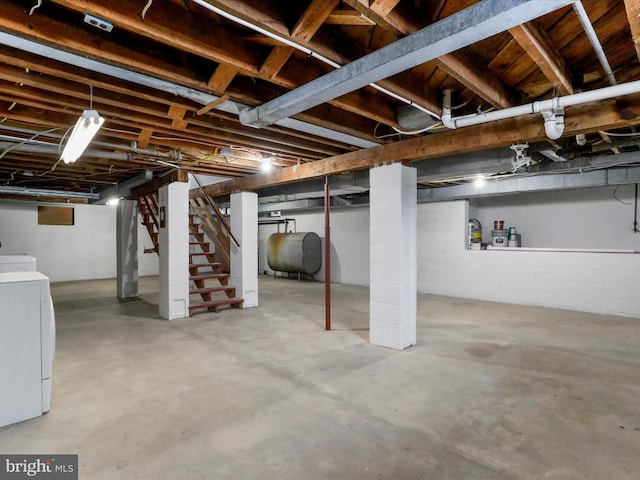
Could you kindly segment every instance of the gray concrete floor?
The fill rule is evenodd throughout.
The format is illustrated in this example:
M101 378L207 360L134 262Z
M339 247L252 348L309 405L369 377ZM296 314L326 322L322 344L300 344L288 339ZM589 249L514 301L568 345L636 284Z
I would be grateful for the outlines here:
M260 277L260 308L203 314L169 323L157 317L157 278L141 279L141 299L120 303L115 297L115 281L56 283L52 288L58 323L52 406L50 414L0 430L0 453L79 453L80 479L582 479L637 479L640 475L640 320L421 295L418 306L418 345L403 352L368 345L368 288L334 285L334 332L324 332L323 284Z

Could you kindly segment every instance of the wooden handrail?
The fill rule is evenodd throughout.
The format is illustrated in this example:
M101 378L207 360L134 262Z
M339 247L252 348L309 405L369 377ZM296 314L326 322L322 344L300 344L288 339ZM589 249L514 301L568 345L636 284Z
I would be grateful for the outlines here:
M196 175L192 175L195 180L202 195L202 196L212 208L219 220L226 230L229 236L233 240L237 247L241 247L238 241L233 234L229 225L224 216L211 197L205 193Z
M216 253L220 256L219 260L223 263L227 270L230 268L230 249L228 240L225 242L226 237L220 235L216 233L215 222L212 224L207 215L212 218L210 213L204 208L194 199L190 199L190 203L196 215L200 220L202 228L207 235L216 247ZM218 224L217 226L218 230L220 228Z

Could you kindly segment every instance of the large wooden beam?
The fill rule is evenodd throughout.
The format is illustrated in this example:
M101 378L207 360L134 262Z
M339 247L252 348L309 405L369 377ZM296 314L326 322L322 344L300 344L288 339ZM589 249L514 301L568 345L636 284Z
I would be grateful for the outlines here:
M161 187L170 183L179 182L184 183L188 182L188 173L184 170L174 170L173 172L131 189L129 198L133 199L154 193Z
M89 2L85 0L53 0L53 2L75 11L90 14L109 21L122 28L159 42L219 63L226 63L246 72L257 73L258 58L251 49L243 46L243 42L229 32L221 25L216 25L207 21L202 17L191 15L186 11L176 14L175 7L166 2L157 2L147 13L144 19L139 14L141 10L140 3L129 0L102 0L98 2ZM209 36L211 31L215 31L215 41L212 42Z
M422 160L506 146L526 139L530 142L543 141L547 139L544 128L544 123L540 115L524 116L407 140L344 154L309 163L278 170L272 173L252 175L204 187L206 193L214 197L242 190L252 190L263 187L293 182L371 168L375 166L393 162ZM640 99L634 97L633 101L610 101L567 108L565 114L565 136L640 124ZM198 192L192 191L191 195L195 196Z

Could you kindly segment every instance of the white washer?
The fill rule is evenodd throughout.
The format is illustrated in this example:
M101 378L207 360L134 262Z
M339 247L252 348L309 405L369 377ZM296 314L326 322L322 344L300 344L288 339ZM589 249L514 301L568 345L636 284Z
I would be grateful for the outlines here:
M52 370L55 347L55 319L51 297L48 277L38 272L0 272L0 427L8 425L42 415L50 409Z

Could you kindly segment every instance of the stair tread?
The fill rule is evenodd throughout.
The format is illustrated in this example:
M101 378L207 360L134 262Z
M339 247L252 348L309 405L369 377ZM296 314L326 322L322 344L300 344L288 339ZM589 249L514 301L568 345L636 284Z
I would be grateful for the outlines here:
M215 273L211 274L206 274L202 275L190 276L189 279L193 281L200 280L212 279L217 278L228 278L230 274L220 273L217 274Z
M189 253L190 256L202 256L207 255L205 256L211 255L215 255L215 252L197 252L195 253Z
M189 311L196 309L216 307L226 305L234 305L243 303L244 300L240 298L234 298L232 299L226 299L207 302L200 303L196 304L189 304Z
M219 287L203 288L191 290L189 292L190 295L197 295L205 293L212 293L230 291L235 289L235 287L229 286L223 286Z
M220 267L222 264L218 262L213 262L209 263L191 263L189 264L189 268L209 267Z

